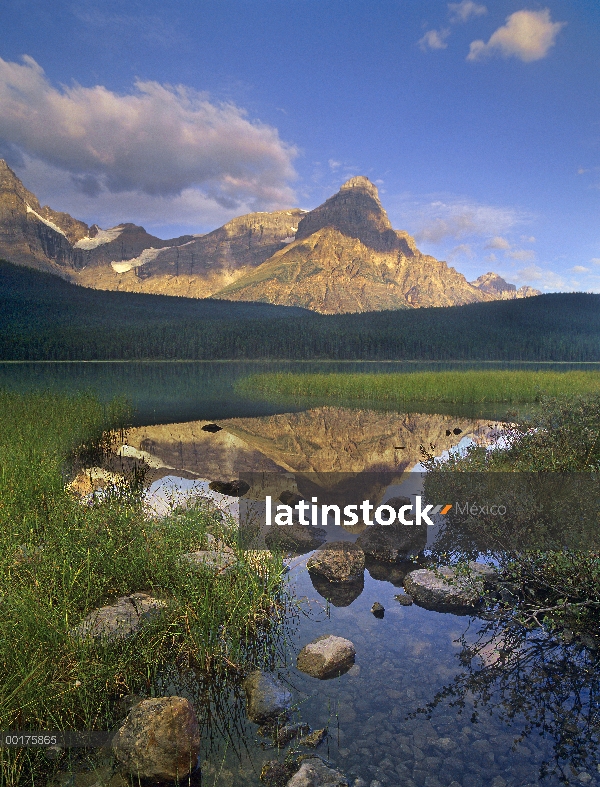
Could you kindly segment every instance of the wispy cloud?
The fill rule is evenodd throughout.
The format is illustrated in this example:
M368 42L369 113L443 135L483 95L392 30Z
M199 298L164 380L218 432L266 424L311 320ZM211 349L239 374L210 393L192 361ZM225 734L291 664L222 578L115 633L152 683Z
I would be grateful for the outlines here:
M514 208L493 206L462 200L436 200L427 203L413 204L409 209L416 226L415 236L419 242L439 243L447 239L460 239L473 236L492 238L491 244L496 239L496 245L488 246L492 248L504 248L497 243L502 243L501 234L526 221L528 217L525 213Z
M438 30L432 29L427 31L417 43L418 43L422 51L433 50L439 50L447 48L446 40L450 34L450 28Z
M544 58L555 43L556 38L561 29L565 26L567 22L552 22L549 9L545 9L538 11L520 10L507 17L505 25L497 29L491 36L487 43L482 40L476 40L471 43L467 61L477 61L489 56L496 55L507 57L515 57L525 62L531 62Z
M508 257L514 260L523 262L535 260L536 256L535 252L532 250L514 249L506 253Z
M450 14L450 22L454 24L459 23L464 23L470 20L471 18L481 16L486 14L487 10L486 6L477 3L472 0L462 0L462 2L456 3L449 3L448 7Z
M578 273L587 273L591 272L591 269L581 265L576 265L571 268L571 272Z
M483 5L477 3L472 0L462 0L460 3L448 3L449 21L449 25L454 25L468 22L471 18L483 15L487 13L487 8ZM435 50L442 50L448 48L447 40L451 33L451 27L445 27L438 29L430 29L425 32L421 39L417 42L422 51Z
M228 210L250 205L254 210L292 205L294 196L288 182L296 176L292 163L297 151L282 141L274 127L248 119L246 111L232 103L216 103L206 95L185 87L138 80L130 94L118 94L101 85L89 88L77 85L55 88L33 58L25 55L22 64L0 60L0 141L55 169L71 175L73 188L90 197L94 195L129 193L166 198L179 196L188 191L197 191L204 202L211 201Z
M536 264L532 264L513 273L511 277L515 283L520 285L525 284L532 285L539 289L547 291L556 291L565 290L569 285L565 282L564 278L555 272L549 269L543 268ZM571 282L571 285L577 286L577 283Z
M495 236L486 243L484 248L489 249L508 250L512 247L508 240L504 238L499 236Z

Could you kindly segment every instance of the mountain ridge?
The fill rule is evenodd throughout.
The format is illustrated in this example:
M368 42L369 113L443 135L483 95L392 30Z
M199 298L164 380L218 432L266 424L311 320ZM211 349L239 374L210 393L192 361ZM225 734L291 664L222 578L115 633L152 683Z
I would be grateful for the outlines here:
M0 159L0 256L16 263L46 271L88 288L96 289L268 303L306 308L325 314L458 305L482 301L511 299L541 294L530 288L518 289L496 274L488 273L471 282L446 263L421 253L408 232L394 229L380 201L377 187L362 175L344 183L338 192L312 211L297 209L245 214L208 233L162 240L129 222L104 230L42 205L4 161Z

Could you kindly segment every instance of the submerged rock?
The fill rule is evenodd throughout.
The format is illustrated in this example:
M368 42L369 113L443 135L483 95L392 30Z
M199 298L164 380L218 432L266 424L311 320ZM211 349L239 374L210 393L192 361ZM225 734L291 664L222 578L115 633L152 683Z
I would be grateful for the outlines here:
M362 549L366 555L380 561L394 562L403 557L420 553L425 548L427 540L427 531L425 527L407 526L397 522L389 525L382 525L376 524L368 528L360 534L356 541L356 545ZM397 512L403 505L410 505L410 499L402 497L396 497L385 502Z
M277 746L281 748L287 745L291 741L306 736L311 732L310 727L307 723L299 722L300 723L288 724L276 730L273 736L274 742Z
M286 713L292 704L292 695L275 674L256 670L248 675L242 684L246 694L247 706L247 714L251 721L260 724Z
M411 606L413 603L413 598L409 594L406 593L402 594L398 594L394 596L394 599L399 602L403 606Z
M143 624L151 620L159 614L167 604L145 593L135 593L130 595L119 597L115 604L102 607L93 611L82 621L70 631L72 637L82 638L105 639L109 641L115 641L124 639L136 633Z
M248 492L251 486L244 480L220 481L216 480L209 483L209 488L214 491L221 494L231 496L238 497L242 496Z
M356 651L352 642L342 637L331 635L323 635L307 645L301 650L297 658L297 666L300 671L320 679L331 677L344 673L353 665Z
M276 760L270 760L263 765L260 776L261 781L268 787L285 787L287 783L294 771L294 766L290 763L283 763Z
M315 748L321 744L324 741L328 734L327 728L323 728L314 731L308 734L303 737L298 741L299 745L304 747Z
M115 735L112 745L114 755L123 768L133 777L150 781L169 781L180 780L196 768L200 749L200 734L198 722L192 705L186 698L173 696L143 700L131 710L125 722Z
M468 575L459 574L453 566L443 566L435 570L421 569L412 572L405 577L404 587L418 605L434 609L453 608L451 609L471 608L479 602L484 588L485 581L489 581L497 574L493 568L484 564L472 562L469 566L469 571Z
M326 765L319 757L311 757L303 760L298 771L292 777L287 783L287 787L349 787L348 779L339 771Z
M364 551L353 543L340 541L328 543L307 561L307 567L310 572L322 576L330 582L340 583L349 582L355 582L360 577L364 575L365 561Z

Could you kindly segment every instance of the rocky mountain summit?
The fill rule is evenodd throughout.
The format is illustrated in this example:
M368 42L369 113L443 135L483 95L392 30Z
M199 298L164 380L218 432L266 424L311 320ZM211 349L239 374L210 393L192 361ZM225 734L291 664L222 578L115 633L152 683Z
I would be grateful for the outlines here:
M298 209L254 213L239 217L205 235L187 235L167 240L156 238L135 224L125 223L103 230L41 205L33 193L28 191L4 161L0 160L0 259L44 270L90 288L243 301L258 301L289 306L300 306L325 314L345 313L436 306L447 306L536 295L540 293L528 287L517 288L491 272L471 282L446 263L421 253L409 233L394 229L379 199L377 187L365 177L354 177L341 186L340 191L311 212Z

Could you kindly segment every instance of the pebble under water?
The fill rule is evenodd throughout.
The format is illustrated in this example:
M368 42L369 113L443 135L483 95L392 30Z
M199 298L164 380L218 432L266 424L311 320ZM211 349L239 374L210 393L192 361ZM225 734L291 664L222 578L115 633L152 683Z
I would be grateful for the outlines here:
M291 720L307 722L314 729L328 727L329 736L315 751L342 771L354 787L405 785L409 787L515 787L519 785L600 784L597 753L598 712L596 705L598 673L592 656L578 647L560 646L541 633L526 636L520 658L503 658L498 631L485 635L490 622L477 618L425 610L417 605L403 606L393 597L399 593L399 575L387 566L389 581L374 579L366 570L364 590L349 606L333 607L313 587L304 556L293 561L288 580L296 601L295 625L290 627L285 660L277 672L294 694L296 705ZM230 709L237 723L224 726L230 734L213 736L203 755L202 783L227 787L260 784L261 767L267 760L283 760L291 745L279 750L257 734L258 727L245 719L241 695ZM331 633L350 639L356 646L356 664L343 676L324 681L310 677L295 669L297 651L318 636ZM474 659L464 658L481 637L485 645ZM386 614L379 618L370 613L375 601L383 605ZM387 568L381 564L370 570L380 578Z

